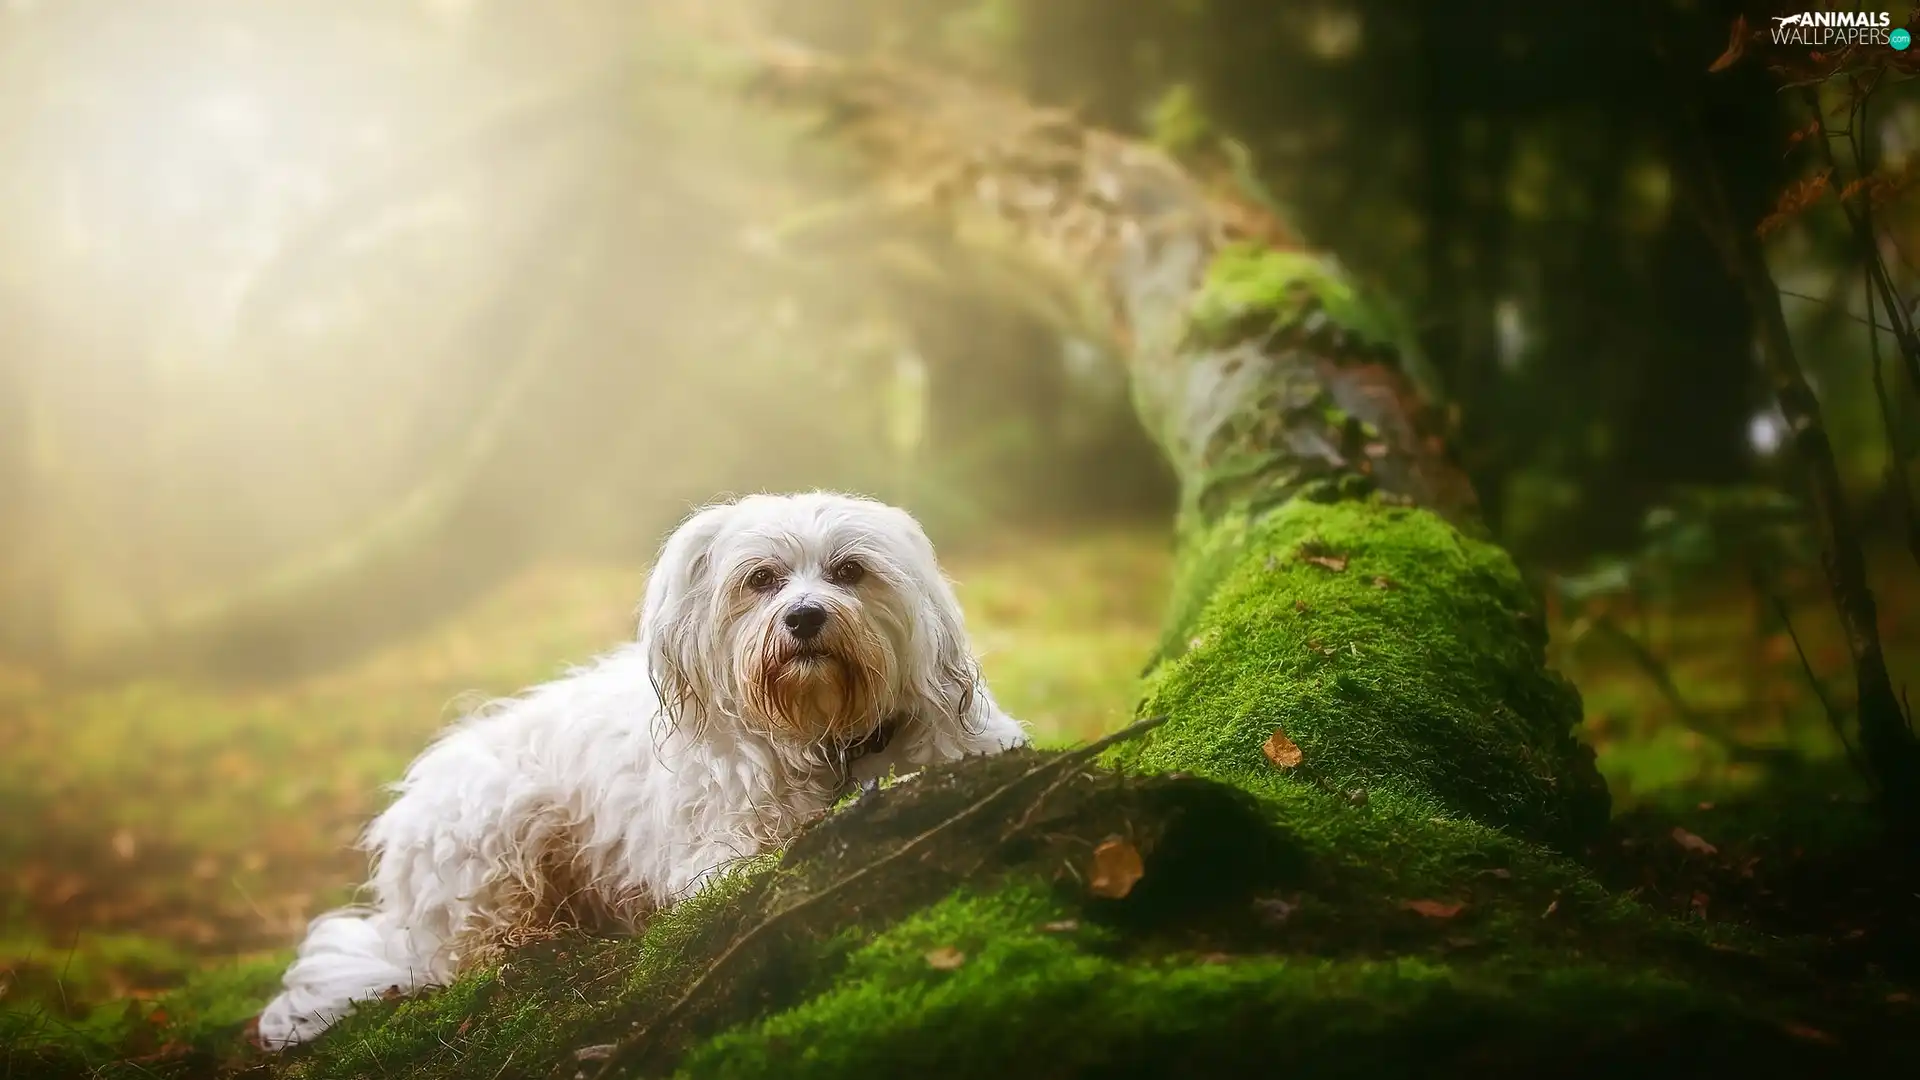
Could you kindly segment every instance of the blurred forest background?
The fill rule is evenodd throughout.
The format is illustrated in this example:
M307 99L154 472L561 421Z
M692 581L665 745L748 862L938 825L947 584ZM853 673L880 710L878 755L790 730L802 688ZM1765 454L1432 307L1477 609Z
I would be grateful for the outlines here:
M10 0L0 7L0 961L0 1009L30 1006L78 1022L95 1002L158 991L192 968L223 962L268 983L306 918L346 896L361 864L344 846L460 693L513 691L625 636L653 544L690 505L725 492L819 486L865 490L920 513L958 578L999 696L1051 741L1087 738L1123 720L1157 631L1170 547L1171 480L1133 419L1124 373L1020 290L858 196L830 147L740 94L720 38L744 25L824 49L955 69L1150 141L1270 202L1413 317L1492 524L1549 595L1558 661L1587 695L1587 731L1622 805L1698 806L1760 779L1843 763L1823 703L1848 708L1848 655L1803 527L1801 469L1759 366L1748 302L1676 190L1674 91L1656 42L1685 69L1736 207L1756 218L1807 171L1788 139L1805 121L1762 69L1704 73L1726 44L1732 6L1685 0L1617 7L1494 0L741 0ZM1857 246L1841 214L1813 209L1767 235L1772 268L1866 538L1897 688L1920 666L1920 581L1904 540L1905 471L1920 443L1920 395L1891 361L1877 383ZM1861 130L1890 167L1920 155L1920 102L1898 85L1881 91ZM1913 294L1911 211L1884 212L1890 272Z

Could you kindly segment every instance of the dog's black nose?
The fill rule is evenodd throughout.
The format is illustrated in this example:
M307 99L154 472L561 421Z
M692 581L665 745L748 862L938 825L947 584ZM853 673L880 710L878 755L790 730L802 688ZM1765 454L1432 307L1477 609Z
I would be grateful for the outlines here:
M789 608L784 617L784 625L797 639L810 640L818 635L828 619L828 612L826 608L814 603L802 601Z

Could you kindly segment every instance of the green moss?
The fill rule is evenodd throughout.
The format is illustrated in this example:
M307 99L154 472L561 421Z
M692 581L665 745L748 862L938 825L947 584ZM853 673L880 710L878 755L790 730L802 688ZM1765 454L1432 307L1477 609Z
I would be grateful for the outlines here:
M65 1016L41 1002L14 1009L0 1008L0 1049L5 1050L8 1077L208 1076L248 1053L240 1036L246 1024L277 985L288 957L279 953L246 958L196 971L183 985L151 1000L131 999L89 1009L79 1016Z
M1412 339L1402 318L1378 298L1361 294L1332 255L1301 250L1275 250L1251 243L1226 246L1214 256L1206 278L1189 311L1190 329L1201 344L1226 345L1243 337L1300 331L1312 333L1315 313L1361 346L1395 350L1407 349Z
M1486 962L1404 957L1125 955L1113 933L1070 923L1077 911L1044 888L1014 885L995 894L959 894L904 921L855 954L830 991L791 1009L724 1034L690 1053L676 1075L689 1078L896 1076L1266 1075L1282 1069L1289 1075L1404 1075L1417 1061L1423 1074L1475 1074L1494 1066L1567 1066L1586 1053L1622 1059L1681 1052L1700 1061L1732 1053L1750 1062L1772 1053L1800 1054L1785 1032L1723 991L1704 991L1657 970L1590 959L1520 957Z
M1591 758L1571 734L1581 715L1577 692L1544 664L1545 630L1535 599L1509 557L1492 545L1467 538L1434 514L1373 502L1296 500L1254 522L1239 514L1193 529L1185 541L1164 660L1149 679L1143 711L1172 718L1162 729L1114 753L1114 762L1139 768L1191 770L1261 793L1304 781L1398 799L1428 814L1459 816L1572 846L1592 836L1607 820L1607 797ZM1288 772L1274 767L1261 750L1279 728L1303 750L1304 764Z
M1213 135L1213 124L1207 116L1192 85L1185 83L1177 83L1168 87L1146 111L1145 119L1152 143L1176 157L1187 155L1201 148Z

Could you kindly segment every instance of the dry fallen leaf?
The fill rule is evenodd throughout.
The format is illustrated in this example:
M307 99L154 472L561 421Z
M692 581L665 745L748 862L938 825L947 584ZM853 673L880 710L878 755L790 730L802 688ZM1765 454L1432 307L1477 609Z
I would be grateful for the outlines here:
M604 1061L611 1057L616 1048L614 1043L591 1045L577 1049L574 1055L577 1061L584 1062Z
M1737 15L1731 26L1729 41L1724 51L1708 68L1709 73L1716 73L1727 69L1740 60L1744 53L1749 35L1747 22L1743 14Z
M1302 765L1304 758L1301 748L1285 734L1284 730L1277 727L1263 746L1263 752L1268 760L1275 766L1281 769L1292 769Z
M1061 933L1072 932L1080 928L1077 920L1068 919L1045 923L1041 927L1041 931L1052 933Z
M1466 905L1457 901L1452 903L1433 900L1413 900L1402 903L1403 908L1429 918L1438 919L1451 919L1465 909Z
M1718 853L1717 847L1700 837L1680 827L1675 827L1672 832L1672 839L1684 849L1690 852L1710 856Z
M1383 575L1374 577L1372 584L1375 588L1383 590L1394 590L1398 588L1398 584L1388 577Z
M1303 561L1316 565L1337 573L1345 571L1349 561L1348 557L1343 555L1303 555Z
M925 953L925 961L931 967L937 970L948 971L956 969L966 962L966 953L950 946L941 946Z
M1145 873L1140 852L1128 841L1114 836L1101 844L1094 850L1094 866L1088 888L1094 895L1109 899L1120 899L1127 896Z

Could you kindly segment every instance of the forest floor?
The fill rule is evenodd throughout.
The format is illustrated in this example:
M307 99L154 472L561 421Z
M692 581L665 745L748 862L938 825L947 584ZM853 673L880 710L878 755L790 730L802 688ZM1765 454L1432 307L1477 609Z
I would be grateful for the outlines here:
M626 636L644 571L629 566L537 566L422 635L386 646L346 668L278 685L208 687L159 682L84 692L54 692L24 673L0 671L0 1013L60 1026L117 1023L194 972L225 969L243 993L267 993L309 917L348 898L365 865L349 844L405 764L470 695L506 693L553 675ZM1620 647L1589 630L1594 611L1553 611L1554 659L1586 696L1586 734L1614 791L1618 829L1594 858L1611 880L1692 918L1733 918L1832 937L1837 961L1920 969L1920 870L1864 856L1856 789L1791 638L1758 627L1756 607L1739 588L1708 586L1674 610L1615 611L1669 675L1686 712ZM1050 745L1083 741L1129 719L1142 663L1156 644L1169 571L1170 538L1151 530L1111 530L1076 536L1024 536L948 559L996 697ZM1920 575L1892 561L1878 580L1896 676L1920 674ZM1795 605L1795 624L1809 664L1844 708L1846 655L1823 597L1812 587ZM1777 824L1783 800L1815 810L1790 829ZM1789 750L1791 767L1764 759Z

